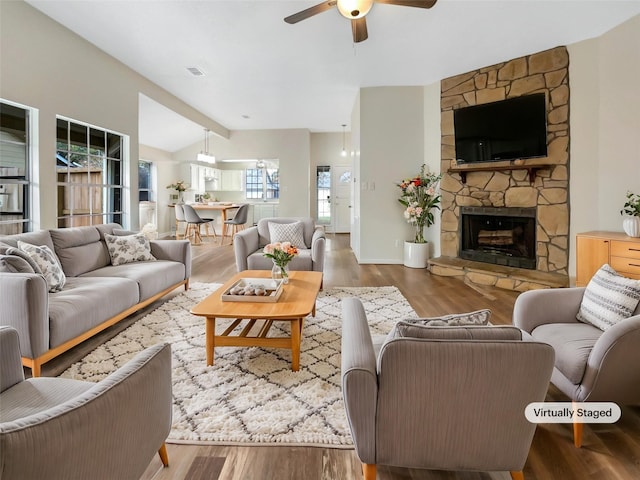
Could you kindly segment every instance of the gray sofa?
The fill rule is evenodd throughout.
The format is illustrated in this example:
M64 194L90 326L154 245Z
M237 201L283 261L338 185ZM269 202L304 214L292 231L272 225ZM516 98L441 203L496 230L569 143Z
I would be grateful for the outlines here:
M319 271L323 273L325 249L325 232L323 227L316 225L311 217L275 217L260 219L256 226L245 229L235 234L233 242L237 268L238 272L246 270L270 270L273 264L271 259L263 255L263 247L271 242L269 231L269 222L287 224L300 221L303 225L304 246L298 245L299 254L289 262L289 270L306 271Z
M510 471L513 479L521 479L536 426L525 419L524 410L529 403L544 401L553 367L554 353L551 347L543 343L522 341L521 331L513 327L477 326L430 327L407 324L400 333L394 329L381 345L377 355L362 304L358 298L345 298L342 302L342 388L346 411L356 452L362 463L365 480L376 480L376 464L402 467L461 471Z
M43 275L32 273L0 273L0 325L14 326L19 333L23 364L31 368L33 376L40 376L41 365L163 296L178 287L183 286L188 289L191 270L191 249L187 240L151 240L151 253L157 260L113 265L104 239L104 234L125 234L118 223L92 226L46 230L0 237L0 246L17 246L18 240L34 245L46 245L56 254L67 278L63 290L50 294Z
M171 388L171 353L169 344L158 344L141 352L126 364L103 380L97 383L61 378L36 378L25 380L21 360L17 331L10 327L0 327L0 404L2 408L0 423L0 475L1 479L40 480L92 479L97 480L138 480L157 451L164 465L168 467L168 458L164 442L171 428L172 405Z

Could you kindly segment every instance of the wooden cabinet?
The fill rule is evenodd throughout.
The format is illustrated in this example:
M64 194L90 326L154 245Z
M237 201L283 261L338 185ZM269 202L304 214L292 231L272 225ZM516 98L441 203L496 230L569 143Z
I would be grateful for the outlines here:
M640 279L640 238L637 238L631 241L624 241L612 240L610 246L610 257L609 262L612 268L624 275L631 278Z
M623 233L615 232L593 231L576 235L576 286L586 286L591 278L602 265L607 263L619 273L630 278L640 279L640 238L630 237Z

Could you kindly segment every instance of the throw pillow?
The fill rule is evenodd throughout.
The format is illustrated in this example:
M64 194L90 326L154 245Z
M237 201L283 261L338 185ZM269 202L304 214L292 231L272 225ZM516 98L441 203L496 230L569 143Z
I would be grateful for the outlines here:
M581 322L590 324L604 331L621 321L632 316L640 300L640 280L630 279L619 274L606 263L596 273L589 282L585 290L579 311L576 317Z
M408 323L400 320L394 327L388 335L386 340L390 341L396 338L411 338L441 340L522 340L521 332L518 328L511 326L480 326L482 325L446 327L438 326L435 327Z
M271 243L281 242L289 242L298 248L306 248L303 233L303 223L300 221L290 223L284 223L268 222L269 234Z
M32 259L30 255L16 247L10 247L5 250L5 254L19 257L26 261L30 266L33 271L33 273L42 274L41 270L37 263Z
M27 261L19 256L15 255L4 255L0 254L0 272L11 273L35 273L34 269L31 266Z
M439 317L418 318L414 319L410 318L404 320L404 322L428 326L456 326L479 325L488 325L491 312L488 308L471 312L455 314L451 314Z
M139 233L133 235L121 236L106 234L104 236L105 240L111 260L111 264L115 266L140 261L153 261L157 259L151 253L151 248L149 240L143 234Z
M36 246L18 240L18 248L29 255L32 260L36 263L45 279L48 287L48 291L53 293L62 290L66 281L66 277L59 261L53 251L46 245Z

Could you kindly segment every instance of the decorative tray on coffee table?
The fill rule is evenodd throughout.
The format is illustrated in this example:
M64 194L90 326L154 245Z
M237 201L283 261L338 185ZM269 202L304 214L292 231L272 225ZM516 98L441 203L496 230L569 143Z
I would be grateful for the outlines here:
M241 302L277 302L282 293L283 287L282 280L276 280L265 278L244 278L239 280L222 293L221 297L222 301Z

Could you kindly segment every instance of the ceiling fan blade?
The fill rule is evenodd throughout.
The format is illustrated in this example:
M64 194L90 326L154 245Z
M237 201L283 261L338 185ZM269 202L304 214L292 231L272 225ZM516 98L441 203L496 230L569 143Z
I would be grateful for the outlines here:
M353 38L354 43L358 43L363 41L367 39L368 35L366 21L366 17L362 17L358 19L352 19L351 22Z
M429 9L435 4L437 0L373 0L377 3L393 5L421 8Z
M284 19L285 23L294 24L301 21L323 12L332 8L337 4L336 0L329 0L296 13L289 16Z

